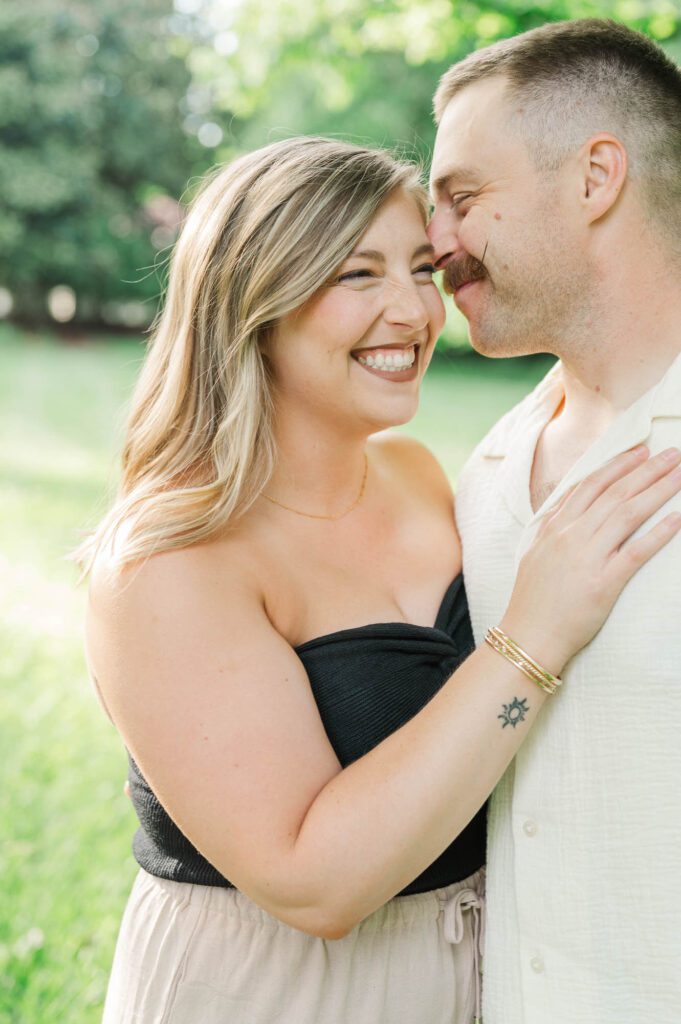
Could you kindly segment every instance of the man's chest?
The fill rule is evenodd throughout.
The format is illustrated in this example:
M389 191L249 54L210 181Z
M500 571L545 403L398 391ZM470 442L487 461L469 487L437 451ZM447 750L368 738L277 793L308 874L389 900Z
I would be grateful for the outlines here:
M560 419L552 419L540 434L534 452L529 482L530 502L532 510L536 512L545 503L562 480L581 457L598 438L598 434L572 430Z

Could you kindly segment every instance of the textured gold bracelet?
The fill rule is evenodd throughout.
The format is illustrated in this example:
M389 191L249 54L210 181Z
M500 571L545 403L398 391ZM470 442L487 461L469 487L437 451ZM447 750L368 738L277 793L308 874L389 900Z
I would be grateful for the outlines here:
M514 641L498 627L491 627L485 637L485 642L519 669L531 680L548 694L554 694L562 684L562 679L550 673L536 662Z

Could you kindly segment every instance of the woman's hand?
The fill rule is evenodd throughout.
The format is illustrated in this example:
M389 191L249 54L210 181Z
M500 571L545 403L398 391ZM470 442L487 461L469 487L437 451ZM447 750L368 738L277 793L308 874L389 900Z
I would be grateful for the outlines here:
M606 619L627 581L681 529L681 513L670 513L648 531L632 539L639 527L681 490L681 451L672 448L650 459L644 445L620 455L584 479L545 517L530 548L521 560L514 588L501 628L549 670L558 673L564 664L595 635Z

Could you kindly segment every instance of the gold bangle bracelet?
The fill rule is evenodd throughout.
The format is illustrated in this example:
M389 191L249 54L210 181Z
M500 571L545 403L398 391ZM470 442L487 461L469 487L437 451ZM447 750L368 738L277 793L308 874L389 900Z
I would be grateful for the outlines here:
M549 694L554 694L562 684L562 679L549 672L541 666L533 659L514 641L498 627L493 627L488 630L484 641L521 671L544 691Z

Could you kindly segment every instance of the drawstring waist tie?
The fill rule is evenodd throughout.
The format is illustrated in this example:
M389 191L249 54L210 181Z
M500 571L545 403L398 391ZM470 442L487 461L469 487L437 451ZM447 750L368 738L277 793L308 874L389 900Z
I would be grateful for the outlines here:
M475 1011L474 1024L482 1024L481 1011L481 961L484 949L484 916L485 900L483 895L466 886L445 900L442 907L444 936L447 941L455 945L461 942L464 936L464 913L471 912L473 919L473 948L475 984Z

